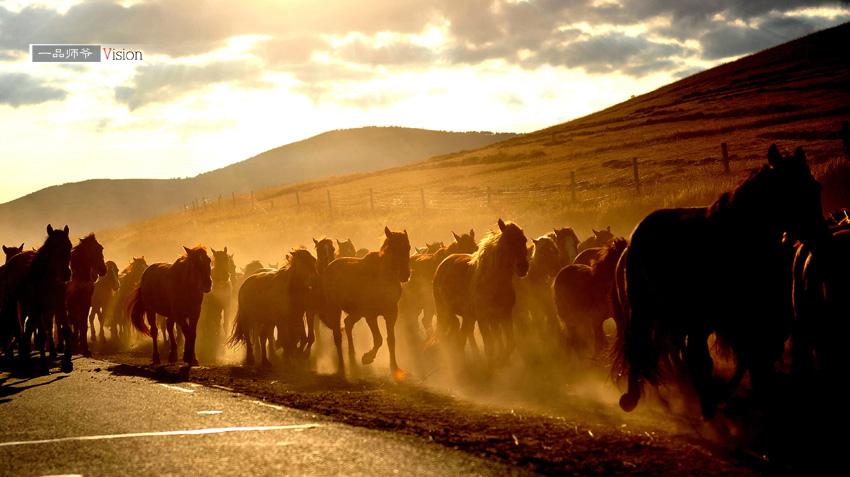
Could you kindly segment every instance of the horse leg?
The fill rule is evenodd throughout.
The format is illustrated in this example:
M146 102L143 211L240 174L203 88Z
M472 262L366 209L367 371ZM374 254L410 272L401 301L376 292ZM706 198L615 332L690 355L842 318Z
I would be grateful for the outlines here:
M38 348L39 352L39 375L49 375L49 368L47 359L46 346L47 340L51 338L52 332L53 317L51 313L46 313L42 308L38 316L41 321L41 325L38 331L38 338L39 344Z
M92 342L97 342L97 336L95 326L95 316L97 312L97 308L94 306L92 306L88 317L88 321L91 335L90 337Z
M149 326L153 344L152 364L157 365L161 364L160 354L158 347L158 330L156 314L149 310L145 312ZM165 335L165 330L163 330L163 335Z
M65 306L60 306L57 307L55 318L58 330L61 334L61 341L65 343L65 348L64 355L60 370L65 373L69 373L73 370L72 359L72 351L71 349L72 337L68 314L66 312ZM88 354L83 353L85 357L90 357L92 353L88 352ZM85 342L86 335L83 333L82 338L83 342ZM86 320L84 316L82 320ZM85 351L88 351L87 346Z
M186 328L184 331L185 338L184 347L184 352L183 361L192 366L196 366L199 364L195 354L195 344L196 340L197 326L199 319L199 311L190 317L182 319L179 323L185 323L184 327Z
M377 319L377 315L371 315L365 317L373 337L373 348L362 356L362 364L367 365L371 364L374 360L379 349L383 343L383 339L380 332Z
M353 325L363 317L349 314L345 318L343 322L344 324L344 329L347 337L348 345L348 351L350 364L353 370L355 369L356 363L354 342L353 331Z
M403 376L403 371L397 366L395 347L396 341L394 329L397 319L397 309L393 310L389 310L384 314L387 332L387 343L390 359L390 369L395 379L400 380Z
M270 343L272 337L270 331L274 328L266 324L263 324L259 332L260 341L261 363L261 367L268 368L272 367L271 363L267 356L266 343ZM269 353L273 353L273 350L269 349Z
M704 418L711 418L714 414L716 410L716 405L711 386L711 378L713 367L713 362L709 352L707 341L709 333L703 332L694 332L688 334L688 342L684 353L685 359L692 382L699 398L702 412Z
M177 342L175 338L175 319L170 317L166 317L165 324L168 333L170 349L169 354L169 363L176 363L178 358L177 357Z
M480 332L482 336L483 345L485 353L487 359L488 371L492 372L496 366L496 346L494 334L494 328L498 330L498 325L492 327L490 323L479 320L478 323Z
M505 347L502 355L498 362L500 366L505 366L508 364L510 356L516 347L513 327L512 316L509 312L498 322L505 337Z

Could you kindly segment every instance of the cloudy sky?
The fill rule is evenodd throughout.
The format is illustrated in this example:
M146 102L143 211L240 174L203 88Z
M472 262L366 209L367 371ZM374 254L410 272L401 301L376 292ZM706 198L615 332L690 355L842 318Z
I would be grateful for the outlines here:
M375 125L462 131L478 130L528 132L579 117L715 65L850 20L849 1L761 0L578 0L561 1L485 0L408 0L354 1L294 0L244 2L188 0L97 0L37 2L0 0L0 204L49 185L95 178L192 176L328 130ZM142 61L107 61L85 65L32 63L29 44L93 44L143 53Z

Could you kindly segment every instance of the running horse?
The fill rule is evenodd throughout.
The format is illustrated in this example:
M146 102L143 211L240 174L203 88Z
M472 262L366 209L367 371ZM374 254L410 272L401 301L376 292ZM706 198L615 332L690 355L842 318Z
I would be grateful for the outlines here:
M474 342L473 332L476 321L479 326L490 369L506 363L515 346L514 342L512 312L515 301L513 274L524 277L528 272L527 239L522 229L512 222L506 222L498 219L498 230L489 232L479 243L479 249L473 254L451 254L437 267L433 287L437 317L436 329L429 346L443 340L451 340L461 354L467 340ZM497 348L501 343L501 334L505 336L505 347L499 355ZM458 315L464 318L461 327Z
M298 349L298 342L303 334L304 324L303 317L307 309L310 292L310 283L317 279L316 259L304 248L291 251L284 266L277 270L255 273L247 278L240 289L236 314L232 334L226 344L232 347L239 344L246 344L246 364L253 365L255 361L251 336L258 333L262 367L272 366L266 354L267 343L271 344L276 326L282 346L284 359L287 363Z
M190 248L184 247L185 253L172 264L162 263L154 263L145 270L138 286L132 294L127 310L132 326L145 336L151 336L153 340L153 364L160 364L160 358L157 339L157 314L166 317L166 327L168 332L170 345L169 362L173 363L177 361L177 346L174 334L175 322L180 328L185 338L183 360L190 365L198 365L195 355L195 343L197 326L204 294L211 290L211 260L204 246ZM147 315L147 325L143 319Z
M322 236L319 240L313 239L314 245L316 252L316 266L317 278L310 288L308 303L306 314L307 332L306 339L300 349L305 357L309 357L313 345L315 341L315 322L317 316L322 316L323 311L328 306L323 287L322 282L323 277L328 265L334 260L336 251L334 247L332 239ZM334 328L332 327L335 342L338 341L337 346L338 350L341 350L341 331L338 326Z
M555 306L551 291L551 284L561 268L561 254L554 240L548 236L544 236L532 240L532 245L529 249L529 271L524 277L514 276L513 280L516 297L516 301L513 309L514 321L520 334L519 339L526 344L519 349L529 358L534 358L541 345L553 342L552 338L558 335L559 329Z
M15 339L19 347L19 358L23 363L24 369L28 369L30 365L31 334L34 328L38 330L38 337L37 341L40 353L40 373L49 374L45 348L55 312L59 323L65 351L61 367L61 372L71 372L73 368L71 360L70 332L65 311L65 282L71 278L70 262L72 246L67 225L63 230L56 230L47 225L47 238L42 246L36 251L24 251L10 258L5 265L5 277L0 308L0 328L2 328L2 344L4 348ZM23 336L23 325L26 325L27 336Z
M91 299L91 310L89 316L89 324L91 331L91 340L95 343L100 335L100 343L106 342L105 329L107 313L114 301L116 293L120 288L120 284L117 264L111 260L106 262L106 267L107 271L105 275L99 278L93 272L94 288ZM95 323L95 317L99 322L99 334L96 332Z
M94 234L90 234L80 240L77 246L72 249L70 262L71 272L71 280L67 283L65 301L67 312L68 321L72 329L72 343L83 356L90 357L91 353L88 346L87 337L87 330L89 310L91 306L96 277L106 275L107 267L104 261L102 245L97 241Z
M820 195L821 187L811 174L801 147L793 156L783 157L773 144L768 150L768 164L756 169L733 190L723 194L709 207L657 210L643 219L635 229L615 273L616 288L613 309L616 321L624 324L618 334L618 370L628 377L628 390L620 399L620 407L629 412L637 406L644 383L658 385L664 381L666 370L685 370L699 398L703 417L711 417L736 389L745 372L749 370L753 397L770 388L775 380L775 363L781 357L790 327L787 308L790 303L790 272L787 249L783 244L783 234L803 242L816 241L828 233L822 214ZM737 361L735 374L728 383L716 384L712 379L713 363L707 342L712 333L734 353Z
M233 293L232 278L232 264L231 257L227 252L227 246L223 250L218 251L212 248L213 258L213 265L211 271L212 286L210 292L204 295L199 322L199 330L198 343L200 354L205 357L210 357L214 360L223 336L227 333L230 328L229 324L231 303Z
M411 248L407 231L395 232L386 227L379 251L370 252L361 258L351 257L338 258L329 264L324 274L323 285L328 306L320 315L323 323L333 331L339 359L338 373L344 374L344 364L342 358L341 342L337 336L342 310L349 314L344 321L351 366L355 365L353 327L359 320L365 317L373 336L373 348L362 356L362 364L367 365L372 363L383 341L378 325L377 317L382 315L385 319L391 371L396 379L403 379L403 372L397 365L395 349L395 324L398 314L398 301L401 294L401 283L407 282L410 277L408 262Z
M143 255L132 259L128 265L119 275L119 287L117 290L111 307L106 310L107 320L107 324L110 329L112 340L118 342L129 343L130 335L130 324L126 312L132 296L139 283L144 272L149 267Z

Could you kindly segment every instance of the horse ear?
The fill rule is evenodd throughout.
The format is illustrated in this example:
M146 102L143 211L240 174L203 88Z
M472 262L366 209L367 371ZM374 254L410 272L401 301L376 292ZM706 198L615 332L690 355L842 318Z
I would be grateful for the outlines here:
M768 161L771 166L776 167L778 166L782 159L782 156L775 144L772 144L769 149L768 154Z
M4 245L3 244L2 248L4 252L4 253L8 251L8 248Z
M505 230L505 224L501 218L499 218L498 221L498 225L501 231L504 232Z
M470 234L469 232L470 237L474 239L474 230L472 229L470 229Z
M314 238L313 239L314 245L318 245L318 241Z
M593 229L591 229L594 236L598 236L599 232Z
M806 156L801 146L798 146L794 154L795 159L803 165L807 164L806 163Z
M184 249L188 256L189 253L190 255L190 249L185 246L183 246Z
M223 250L223 251L226 255L227 251L227 246L225 246Z
M389 238L391 236L391 232L389 228L386 225L384 230L385 236Z
M531 239L534 245L536 246L538 244L538 240L533 238Z
M53 229L51 224L48 224L47 229L47 233L50 234L53 232Z
M66 225L63 230L66 235L69 235L69 229L68 225Z
M21 249L22 251L24 247L24 243L22 243L20 247Z
M460 238L457 234L452 231L452 234L456 242L460 240Z
M610 225L609 225L606 230L610 233L610 227L611 229Z

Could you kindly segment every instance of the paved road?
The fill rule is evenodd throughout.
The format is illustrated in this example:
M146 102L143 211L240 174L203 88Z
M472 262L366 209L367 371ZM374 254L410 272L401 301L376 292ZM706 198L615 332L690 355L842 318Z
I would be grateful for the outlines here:
M0 374L0 475L370 475L521 475L520 470L487 461L420 439L344 425L301 411L267 404L222 388L211 388L189 383L166 384L139 377L116 375L107 370L113 364L86 358L74 359L74 372L27 379L12 378L8 373Z

